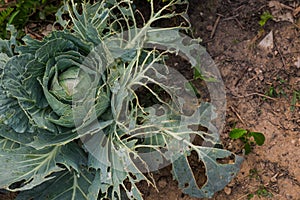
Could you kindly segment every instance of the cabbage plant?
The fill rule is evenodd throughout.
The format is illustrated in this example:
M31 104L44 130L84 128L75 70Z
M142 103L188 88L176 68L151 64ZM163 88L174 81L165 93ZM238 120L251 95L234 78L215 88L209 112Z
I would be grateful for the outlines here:
M92 4L87 2L77 5L73 1L67 2L57 13L57 21L64 29L60 31L54 31L40 42L26 35L22 45L16 43L13 30L11 40L1 40L0 71L0 187L12 191L20 191L17 198L21 200L28 199L144 199L139 187L139 181L146 181L150 186L157 187L152 173L171 163L173 176L184 193L197 197L210 197L217 191L222 190L238 172L242 159L228 151L217 147L220 142L218 125L213 122L217 116L216 111L218 107L211 102L198 103L188 81L175 70L166 64L171 54L181 57L189 61L191 67L202 73L204 78L215 79L210 88L218 90L222 86L220 77L213 73L211 61L207 61L205 50L198 44L198 40L191 39L185 35L191 28L186 14L188 2L184 0L173 0L165 2L158 6L153 0L143 2L149 5L149 15L144 17L130 0L107 0ZM201 162L205 168L205 183L199 186L188 159L195 154L200 168ZM182 22L179 26L161 27L156 26L163 20L177 19ZM212 99L217 99L218 95L212 95ZM197 127L205 127L205 131Z

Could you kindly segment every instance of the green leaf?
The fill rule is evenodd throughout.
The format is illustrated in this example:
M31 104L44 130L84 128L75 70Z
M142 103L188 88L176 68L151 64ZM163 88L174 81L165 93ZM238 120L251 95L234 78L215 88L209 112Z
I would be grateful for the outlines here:
M17 32L15 28L11 25L8 25L7 28L8 31L10 31L10 34L11 36L9 40L4 40L0 38L0 53L4 53L5 54L9 57L10 57L14 56L14 52L13 47L16 46L17 46L16 43L16 36Z
M13 149L21 147L19 146L21 145L17 143L5 138L0 137L0 148L3 149Z
M24 184L20 186L17 190L23 190L30 189L54 177L48 175L52 174L51 173L60 171L63 169L56 165L56 161L57 155L60 150L60 146L47 148L40 150L36 150L32 148L28 147L21 146L20 148L14 149L0 149L0 162L2 163L0 167L0 187L3 188L9 189L8 187L12 184L20 181L24 181Z
M26 64L33 60L33 56L29 54L24 54L19 56L15 56L9 60L6 64L3 72L2 83L0 90L1 99L2 103L0 107L1 114L4 119L6 124L13 128L15 131L19 132L32 131L33 126L36 125L43 129L49 130L56 133L56 127L46 119L51 116L51 111L44 108L48 105L43 95L41 88L37 81L29 78L29 79L25 76Z
M194 78L195 80L200 79L204 78L203 77L200 71L199 70L199 69L194 68Z
M300 91L294 91L293 94L291 104L290 110L293 112L295 111L296 105L298 100L300 100Z
M1 51L0 56L0 77L2 77L2 72L6 63L8 62L9 58L9 57L6 53L2 53Z
M2 144L2 148L0 148L0 162L2 163L0 167L0 187L13 190L24 190L31 189L36 186L40 184L53 178L52 173L61 171L64 169L56 165L59 164L66 166L70 171L71 167L79 172L81 165L86 165L87 161L86 156L76 143L72 143L62 146L48 147L43 149L37 150L33 148L21 145L17 145L10 140L3 138L0 139L0 144ZM23 181L21 186L16 188L9 188L10 185L19 181Z
M30 190L21 192L17 197L16 200L22 200L27 199L38 200L42 199L53 200L95 200L98 198L91 199L89 192L90 188L94 187L92 184L95 179L95 174L94 170L81 169L79 172L72 170L70 171L66 170L56 173L52 174L53 179L49 180L38 186Z
M253 136L254 140L255 140L256 144L260 146L264 144L265 140L265 138L264 134L263 134L259 132L250 132L250 134L248 135Z
M20 133L24 133L26 131L30 131L31 128L30 125L28 117L24 111L20 107L18 101L15 99L8 97L4 89L0 85L0 122L4 124L8 125L14 129L16 131Z
M268 12L264 12L260 17L259 25L262 26L264 26L269 19L273 19L273 16Z
M10 126L16 131L21 133L27 131L31 130L32 126L29 122L29 118L21 107L20 108L19 101L15 98L19 97L21 98L26 91L23 90L23 85L19 82L19 77L21 77L24 72L22 68L22 62L27 62L31 57L27 55L18 57L14 57L6 62L5 65L0 67L3 69L1 76L0 83L1 83L0 88L0 120L5 124Z
M58 163L65 166L69 171L73 168L76 172L80 172L82 166L86 166L88 162L86 152L82 149L80 145L79 145L75 142L71 142L65 145L62 145L56 160L57 162Z
M32 132L28 132L20 133L15 131L8 126L1 124L0 129L0 136L6 139L8 139L14 142L32 147L36 149L42 149L46 147L64 145L69 143L74 140L89 134L92 134L103 129L112 124L112 120L111 120L91 124L90 125L81 129L71 130L65 130L58 134L41 129L36 129Z
M137 188L136 184L142 180L146 180L147 182L151 184L146 176L139 169L132 160L131 155L133 155L138 159L138 155L133 151L127 148L121 144L115 143L110 138L105 136L104 134L100 132L93 135L84 139L84 144L88 151L90 152L89 157L89 166L95 169L100 170L100 178L101 182L100 186L99 186L105 198L121 197L123 191L125 191L129 199L136 199L143 200L142 195L138 188ZM124 180L127 179L131 184L130 188L124 186ZM143 167L146 167L144 162ZM109 188L112 190L109 193Z
M249 143L247 141L244 146L245 151L245 155L248 155L251 151L251 147Z
M231 130L229 134L229 137L232 139L238 139L244 136L247 132L247 130L235 128L236 129Z
M79 14L78 9L76 5L73 0L69 4L69 2L59 9L56 14L58 21L56 22L60 24L64 27L68 27L69 21L64 20L63 14L68 13L74 25L73 29L76 35L85 40L91 42L95 44L99 44L101 42L99 33L103 32L103 29L107 27L106 23L108 19L108 9L104 7L106 6L106 2L97 2L93 4L87 3L82 3L82 14Z
M238 172L243 159L240 157L235 155L235 161L231 164L221 164L217 162L217 159L220 159L228 157L232 155L230 151L213 148L205 147L195 147L194 149L197 153L201 161L204 163L206 170L205 175L206 173L207 180L201 188L197 185L195 174L194 176L190 165L187 158L187 155L183 155L177 158L175 156L173 159L172 170L174 177L178 182L180 188L183 189L183 192L190 195L194 197L206 197L211 198L215 192L222 190L231 180Z

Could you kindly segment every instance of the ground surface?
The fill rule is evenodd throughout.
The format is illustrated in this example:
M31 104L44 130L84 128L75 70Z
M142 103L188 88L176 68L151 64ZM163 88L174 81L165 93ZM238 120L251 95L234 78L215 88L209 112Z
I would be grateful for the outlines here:
M268 21L263 28L258 23L264 11L274 12L280 15L293 12L294 8L300 6L299 1L281 1L286 7L277 8L277 11L269 6L270 1L258 0L241 0L205 1L191 0L189 14L192 23L195 36L202 37L204 45L219 67L227 90L227 122L222 137L225 147L239 154L242 150L241 144L237 141L233 141L228 138L228 133L234 126L264 133L267 138L263 146L254 148L253 152L246 156L239 174L226 188L215 195L213 199L218 200L232 199L236 200L257 199L300 200L300 114L299 101L291 111L293 93L300 90L300 15L293 16L294 23L286 21ZM150 191L145 195L147 200L161 199L172 200L191 200L197 198L191 198L179 191L176 184L165 170L158 179L160 194ZM267 49L261 49L258 44L270 31L273 31L273 48Z
M266 137L265 145L259 147L255 146L251 154L246 156L239 174L224 190L219 192L214 196L213 200L240 200L253 199L300 200L300 113L299 100L291 109L293 93L300 90L300 14L292 16L293 22L283 21L276 22L272 20L267 22L262 28L258 23L260 17L264 11L275 12L269 5L270 1L264 0L213 0L209 1L201 0L191 0L189 14L193 27L194 35L203 39L202 45L206 47L208 51L217 64L223 77L227 92L227 109L226 126L221 137L226 148L242 156L242 144L238 141L233 141L228 137L228 133L234 126L264 133ZM159 194L152 188L143 189L146 200L192 200L196 199L183 194L178 188L167 168L156 175L158 183ZM300 1L287 0L282 2L286 7L277 8L277 14L291 13L300 5ZM258 44L272 30L274 38L273 45L270 49L261 49ZM51 31L49 27L43 31ZM4 196L0 196L0 200L4 199Z

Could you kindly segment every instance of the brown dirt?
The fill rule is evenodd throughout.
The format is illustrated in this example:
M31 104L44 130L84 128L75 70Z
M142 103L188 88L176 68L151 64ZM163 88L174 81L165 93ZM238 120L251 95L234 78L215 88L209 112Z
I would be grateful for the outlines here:
M258 23L264 11L272 12L268 6L269 1L265 0L230 0L218 1L190 0L189 15L192 23L195 36L203 39L202 43L216 62L221 72L227 91L227 114L226 127L223 132L222 139L226 148L242 155L242 145L240 141L233 141L228 136L229 131L234 127L265 133L266 139L264 146L256 146L249 155L244 156L245 160L238 175L224 190L217 193L212 199L217 200L226 200L230 199L239 200L253 199L300 200L300 117L299 99L295 109L291 111L293 91L300 91L300 67L296 61L300 62L300 16L294 16L294 23L269 21L262 28ZM178 188L167 169L161 171L157 176L159 193L152 189L145 190L145 200L191 200L196 199L183 194ZM258 44L271 30L274 34L274 46L270 51L259 49ZM280 1L293 9L300 6L300 1ZM219 22L216 27L215 34L211 38L211 33L219 15ZM280 12L288 12L284 8Z

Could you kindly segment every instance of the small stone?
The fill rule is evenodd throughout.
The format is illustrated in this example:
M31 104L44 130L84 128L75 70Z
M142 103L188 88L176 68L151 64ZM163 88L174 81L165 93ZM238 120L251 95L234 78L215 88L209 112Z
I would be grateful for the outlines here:
M233 148L233 146L231 142L228 144L228 145L227 149L230 150L234 149Z
M232 191L233 190L229 187L225 187L224 190L224 191L226 195L230 195Z
M209 31L212 31L213 30L213 26L209 25L205 28Z
M265 36L265 37L258 45L261 49L265 50L269 50L269 51L273 49L274 45L273 33L272 31Z

